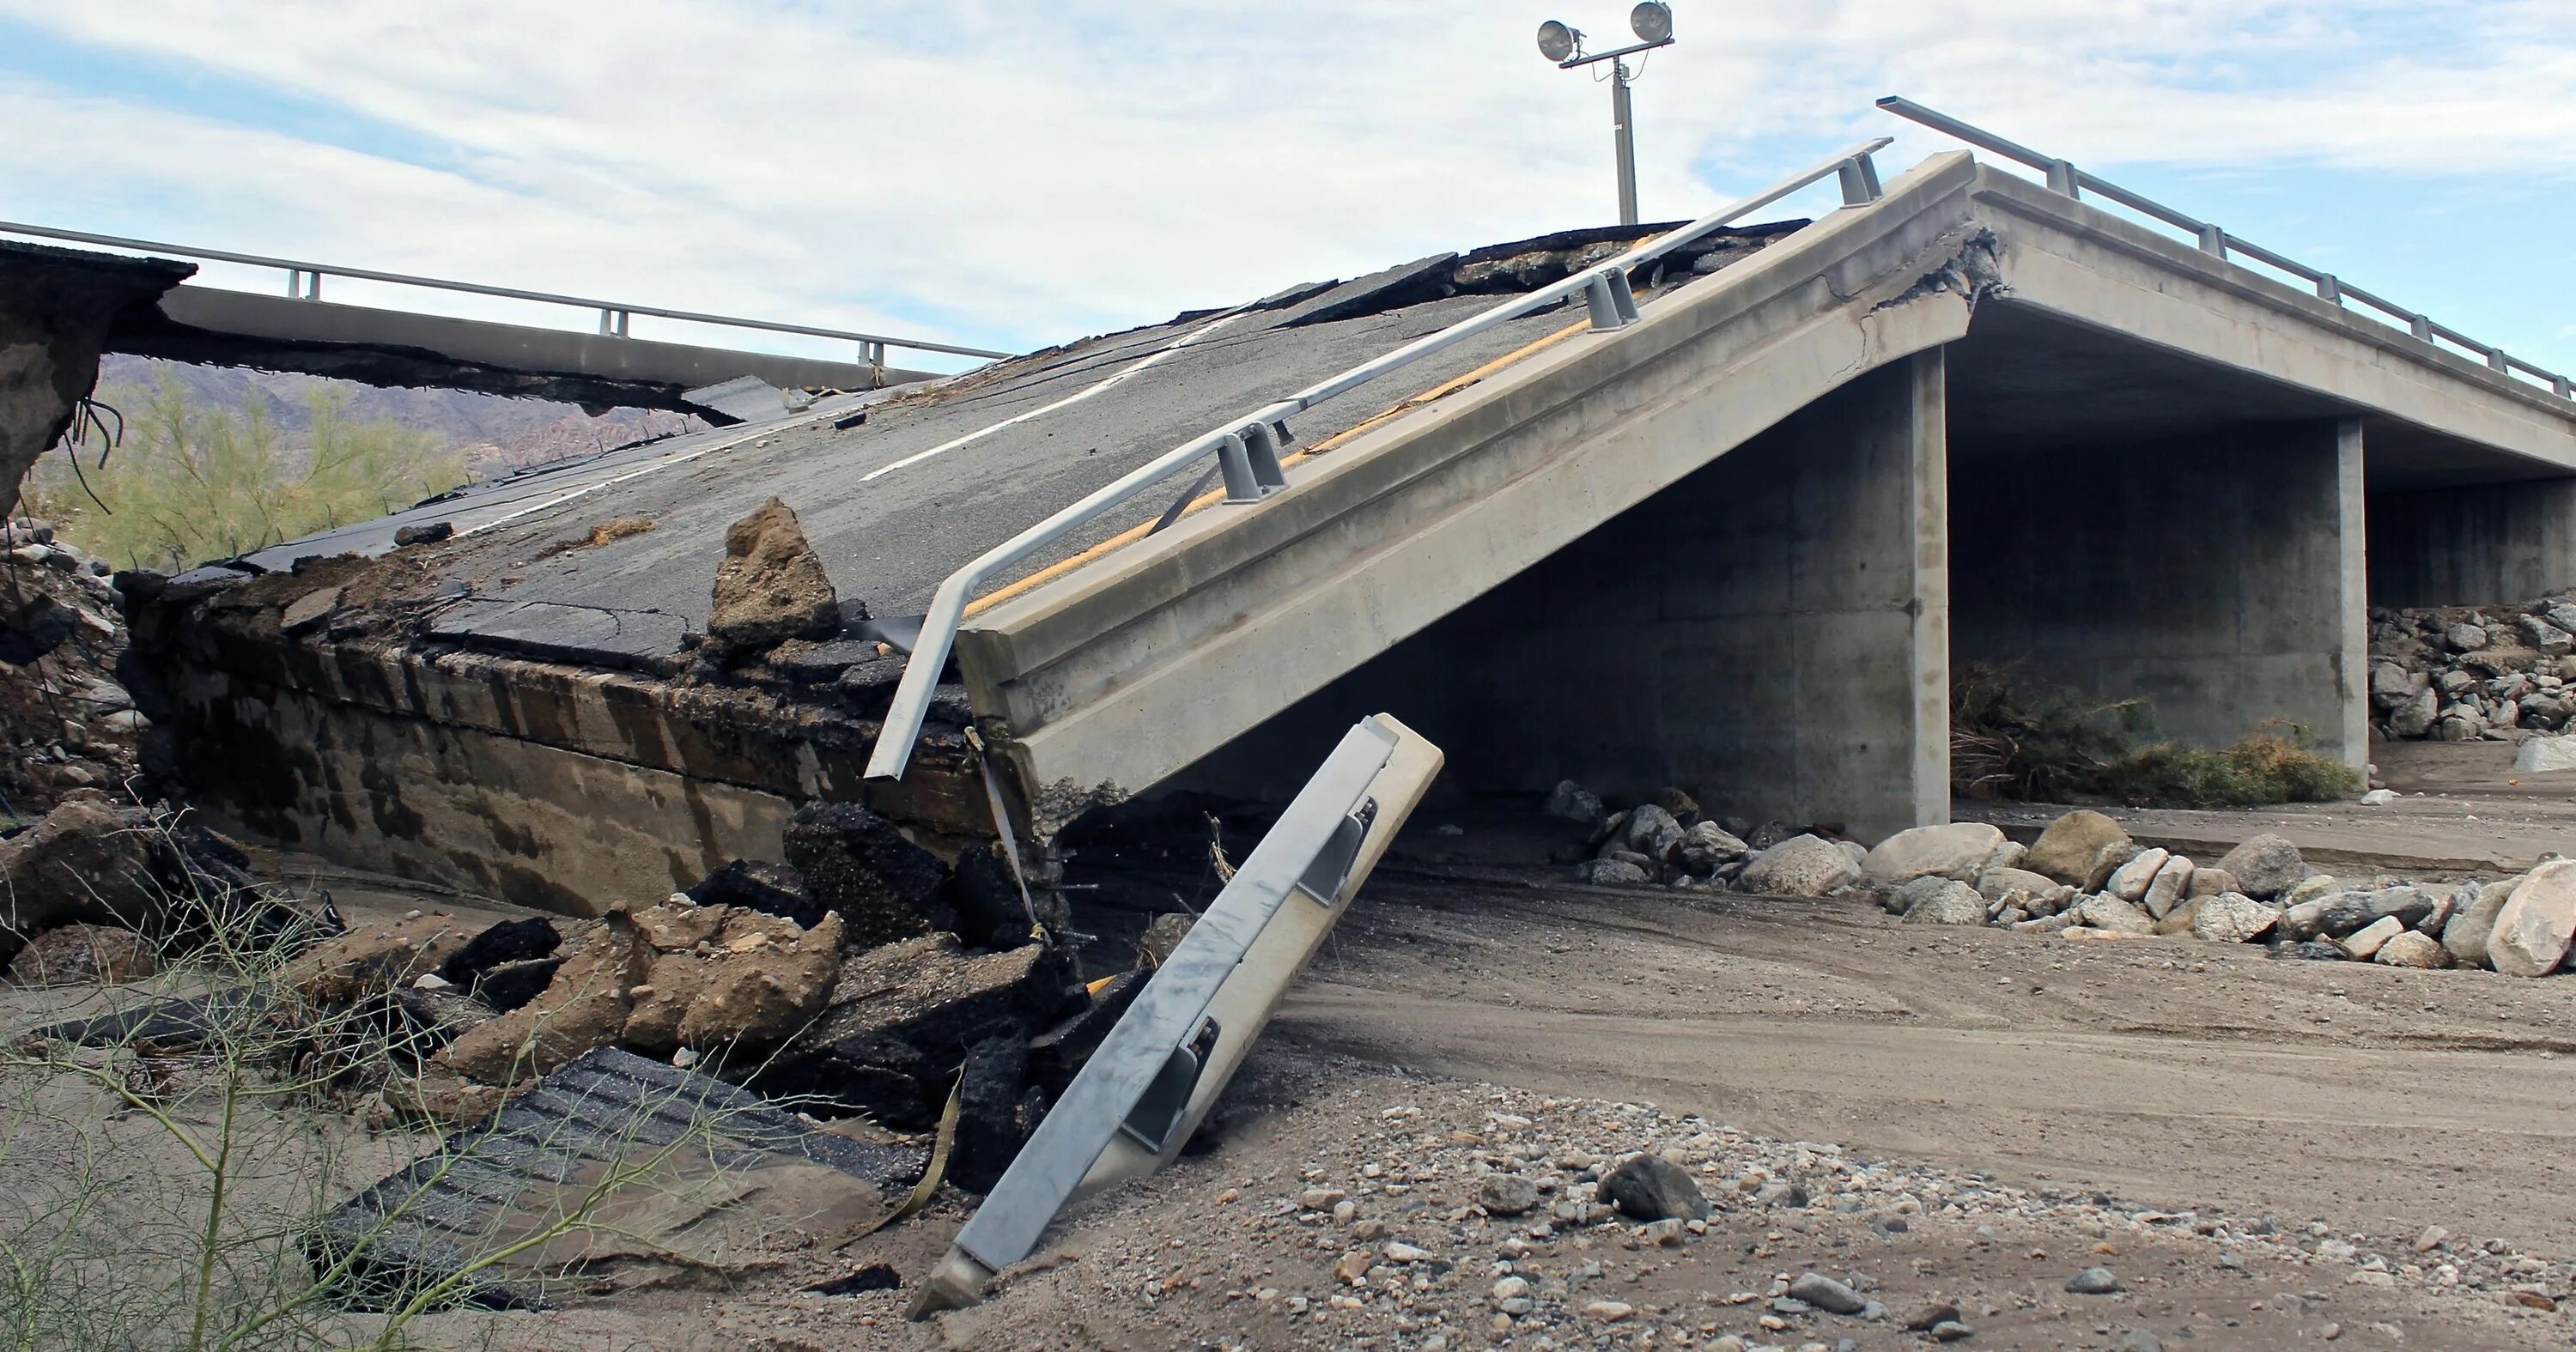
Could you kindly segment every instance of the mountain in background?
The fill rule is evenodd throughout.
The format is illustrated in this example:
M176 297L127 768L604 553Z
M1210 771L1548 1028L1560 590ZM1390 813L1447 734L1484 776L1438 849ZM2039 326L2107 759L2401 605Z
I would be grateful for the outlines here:
M118 388L148 386L165 377L178 380L194 405L237 411L265 397L268 415L292 442L309 430L309 395L318 387L337 388L348 396L347 417L363 421L383 420L434 434L466 455L469 468L478 479L495 478L521 468L609 449L646 438L707 427L697 416L619 407L594 418L572 404L434 388L382 388L315 376L195 365L111 353L102 359L99 397L114 407Z

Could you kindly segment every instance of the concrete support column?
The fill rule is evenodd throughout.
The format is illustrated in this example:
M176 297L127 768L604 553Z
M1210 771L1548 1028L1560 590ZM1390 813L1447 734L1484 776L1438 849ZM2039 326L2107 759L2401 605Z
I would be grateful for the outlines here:
M2576 586L2576 477L2504 483L2375 492L2368 497L2368 575L2370 604L2399 608L2512 604Z
M1180 782L1225 792L1277 797L1294 786L1276 772L1358 709L1392 709L1449 753L1443 791L1538 793L1569 777L1611 794L1641 795L1670 784L1694 792L1707 811L1802 824L1839 823L1864 840L1948 817L1948 641L1945 361L1937 349L1860 377L1540 562L1221 751Z
M2241 426L2169 441L1983 452L1963 445L1953 459L1954 660L2012 664L2026 679L2108 702L2142 696L2153 701L2162 733L2192 744L2224 745L2277 718L2303 728L2322 749L2358 767L2367 757L2362 432L2358 419Z

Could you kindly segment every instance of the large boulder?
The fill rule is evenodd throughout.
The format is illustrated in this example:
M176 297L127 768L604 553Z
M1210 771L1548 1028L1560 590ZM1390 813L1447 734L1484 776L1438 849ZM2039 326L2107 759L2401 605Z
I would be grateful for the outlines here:
M2502 906L2489 939L2489 958L2495 970L2508 975L2537 978L2555 970L2568 955L2571 940L2576 940L2576 861L2558 860L2535 868Z
M162 895L152 872L152 834L95 799L77 799L61 804L36 825L0 843L0 942L13 952L17 942L63 923L96 923L138 930L156 920Z
M2250 941L2272 930L2280 918L2281 911L2240 893L2229 893L2199 900L2189 929L2194 938L2209 942L2233 943Z
M2100 812L2079 808L2060 817L2040 834L2019 866L2087 892L2098 890L2111 873L2137 853L2137 846L2117 823Z
M2409 932L2395 917L2383 917L2340 940L2341 946L2350 957L2356 960L2369 960L2390 940Z
M2389 730L2392 736L2402 739L2417 739L2426 736L2438 717L2440 706L2438 695L2428 687L2415 692L2389 712Z
M2485 968L2490 962L2489 943L2498 917L2518 880L2507 880L2499 883L2470 884L2474 894L2463 897L2441 933L2442 944L2457 965Z
M1544 814L1575 822L1587 831L1596 830L1605 822L1607 815L1604 804L1597 793L1572 780L1563 780L1556 785L1542 807Z
M2524 739L2517 749L2513 767L2519 773L2548 773L2576 769L2576 735L2561 736L2534 736Z
M1683 828L1673 814L1657 804L1647 802L1631 810L1612 839L1616 846L1651 860L1659 860L1684 837Z
M2246 895L2268 900L2291 889L2308 875L2307 867L2293 844L2277 834L2263 833L2245 840L2218 861L2216 867L2227 871Z
M2001 830L1987 823L1965 822L1913 828L1891 835L1867 853L1862 869L1869 881L1880 886L1895 886L1919 877L1940 876L1965 882L1976 877L2006 842Z
M2154 933L2155 921L2142 910L2121 898L2105 893L2097 893L2085 897L2068 910L2085 926L2122 933L2144 935Z
M723 649L738 651L767 648L792 637L835 637L844 623L836 592L793 511L775 496L727 529L725 556L716 574L707 634Z
M1742 857L1748 852L1747 844L1714 821L1702 820L1687 827L1669 855L1671 862L1683 873L1706 876Z
M1901 915L1905 924L1980 925L1987 920L1987 902L1977 891L1966 884L1947 878L1928 875L1905 885L1907 891L1921 890Z
M158 973L158 952L151 940L130 930L109 926L76 923L57 927L37 934L6 967L8 981L25 987L82 984L123 985Z
M1738 890L1749 893L1802 898L1820 898L1860 881L1862 874L1848 853L1835 843L1808 833L1788 838L1756 855L1735 884Z

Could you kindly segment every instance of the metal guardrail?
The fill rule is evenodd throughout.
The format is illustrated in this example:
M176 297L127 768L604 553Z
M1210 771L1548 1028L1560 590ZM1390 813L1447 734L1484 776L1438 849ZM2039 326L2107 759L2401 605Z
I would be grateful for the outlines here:
M868 780L899 780L905 771L971 594L999 572L1210 454L1217 456L1229 503L1255 503L1286 485L1277 456L1285 419L1495 327L1583 292L1595 331L1623 328L1638 318L1627 271L1830 177L1839 179L1846 206L1865 205L1881 196L1873 155L1893 142L1883 136L1853 147L1768 187L1551 285L1515 297L1202 434L1079 500L950 574L937 589L864 771Z
M889 348L999 360L1013 354L892 336L710 314L315 263L0 221L1 233L285 270L289 298L317 302L323 275L598 310L600 335L627 338L631 316L638 314L716 326L858 342L862 364L883 368Z
M1185 1148L1298 974L1348 907L1443 765L1441 750L1388 714L1363 718L1342 740L1152 975L955 1237L950 1251L916 1287L912 1318L973 1304L994 1274L1027 1257L1068 1202L1167 1166Z
M2078 200L2087 191L2192 234L2201 250L2224 260L2237 253L2313 285L2319 298L2340 305L2352 300L2400 321L2413 337L2430 345L2440 338L2468 351L2498 373L2527 375L2545 383L2560 398L2576 399L2576 384L2570 377L2542 369L2415 312L2344 282L2339 278L2230 234L2221 227L2163 205L2078 168L2069 161L2044 154L1901 97L1889 96L1875 101L1880 109L1927 126L1971 145L2044 172L2048 189Z

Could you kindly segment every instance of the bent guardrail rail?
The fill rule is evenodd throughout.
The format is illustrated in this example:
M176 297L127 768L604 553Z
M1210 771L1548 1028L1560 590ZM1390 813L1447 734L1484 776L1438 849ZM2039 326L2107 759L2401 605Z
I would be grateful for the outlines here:
M1850 148L1761 190L1539 290L1515 297L1204 433L1079 500L953 572L939 584L864 771L868 780L891 780L903 777L971 595L1001 570L1051 544L1103 513L1213 453L1218 459L1229 503L1256 503L1286 485L1277 455L1285 419L1499 325L1584 292L1595 331L1621 329L1638 318L1627 278L1628 271L1830 177L1839 177L1846 207L1865 205L1881 196L1873 155L1892 142L1883 136Z
M2544 382L2558 397L2576 399L2576 384L2567 376L2548 371L2357 287L2353 287L2335 275L2311 267L2233 235L2217 225L2170 208L2081 169L2065 159L2052 157L1899 96L1886 96L1875 101L1879 109L1916 122L1991 153L2042 171L2049 190L2078 200L2086 190L2156 220L2191 233L2201 250L2225 261L2238 253L2313 285L2319 298L2341 306L2354 300L2401 322L2413 337L2430 345L2438 338L2459 346L2499 373L2528 375Z
M1181 1153L1297 975L1350 903L1443 764L1441 750L1386 713L1354 725L1245 860L1095 1050L955 1238L948 1253L918 1285L912 1318L975 1303L991 1276L1032 1253L1063 1206L1080 1197L1157 1170Z
M287 294L292 299L319 301L320 280L324 275L597 310L601 336L627 337L631 316L638 314L716 326L858 342L861 364L883 368L889 348L996 360L1013 354L916 339L583 298L565 295L301 261L1 221L1 233L284 270L288 273Z

